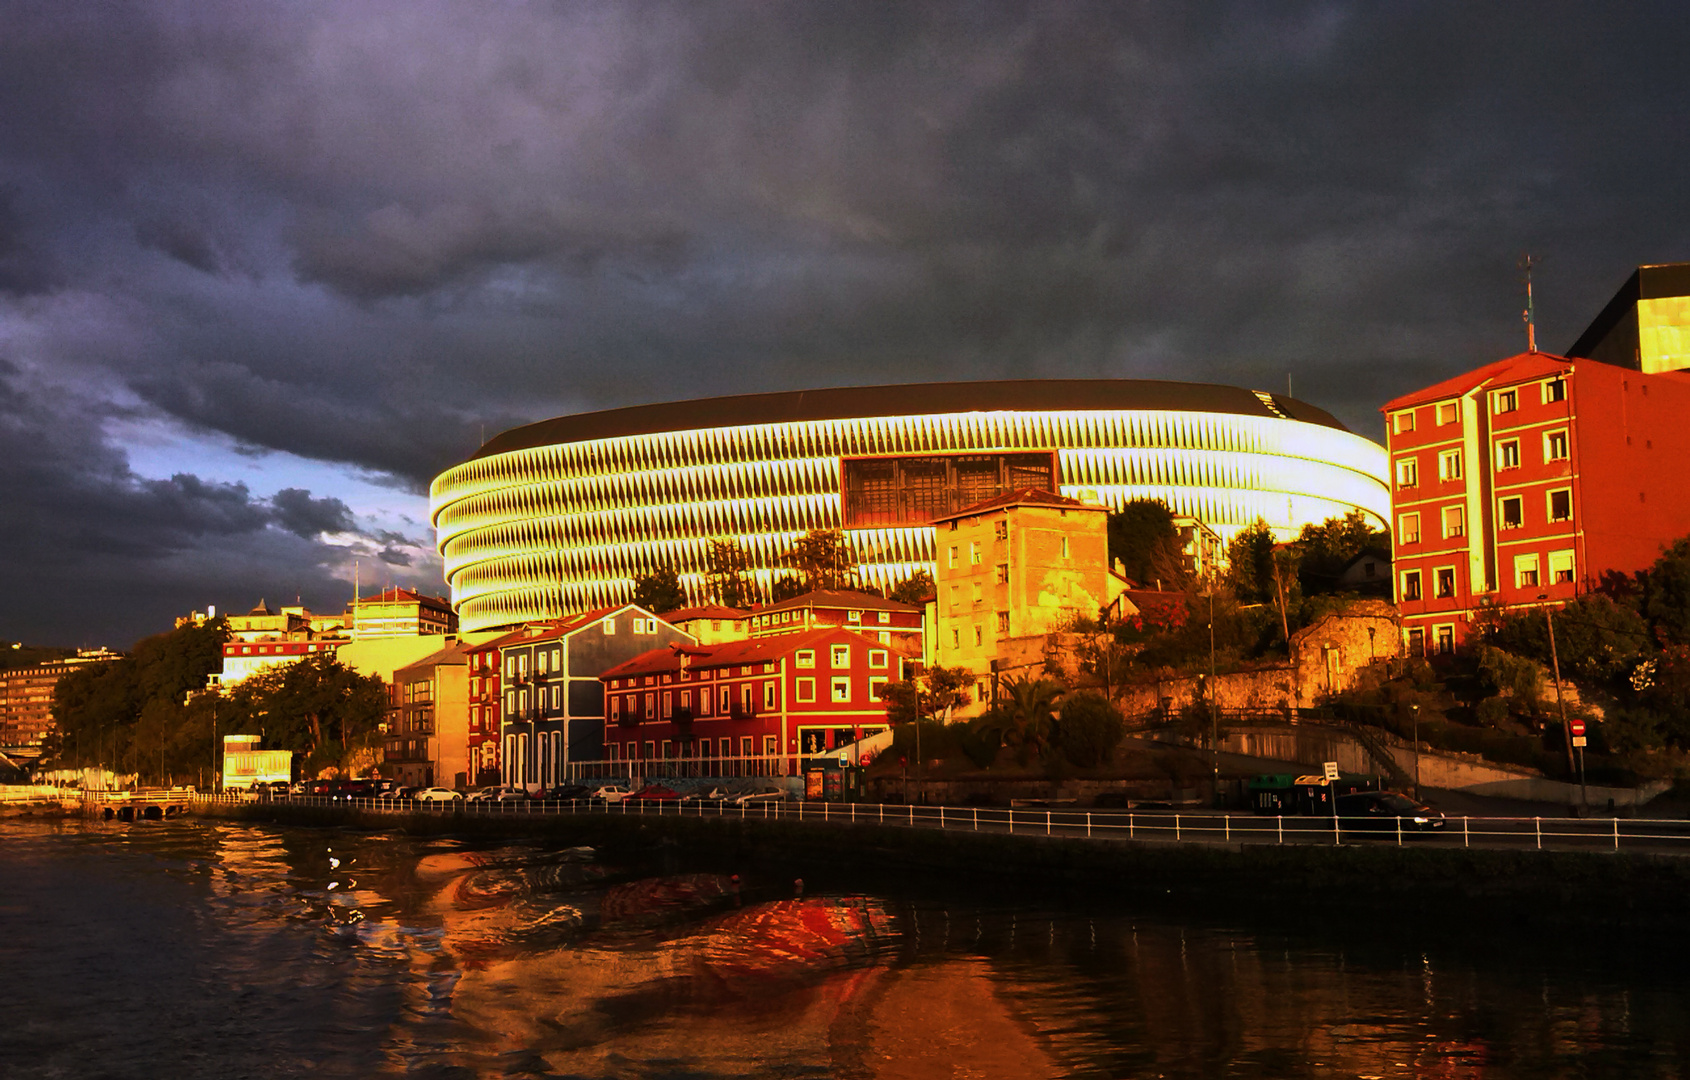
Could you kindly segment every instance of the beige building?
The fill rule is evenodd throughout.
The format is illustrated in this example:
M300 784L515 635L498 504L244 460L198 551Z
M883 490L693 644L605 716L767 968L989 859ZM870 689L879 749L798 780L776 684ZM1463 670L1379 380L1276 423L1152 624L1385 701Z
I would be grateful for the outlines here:
M447 600L402 588L389 588L373 595L357 597L349 607L344 620L354 641L452 634L458 631L458 619Z
M749 612L717 604L707 604L665 613L661 618L670 625L695 638L700 645L714 645L746 639L749 635Z
M978 675L976 701L957 715L977 714L989 697L994 661L1019 650L1016 639L1040 638L1061 629L1077 615L1095 616L1108 601L1107 507L1033 489L1021 489L934 520L937 555L934 662L944 667L965 667Z
M384 746L383 775L407 785L435 785L465 789L475 777L469 762L468 731L468 671L464 645L455 641L438 651L394 672L389 688L391 705Z

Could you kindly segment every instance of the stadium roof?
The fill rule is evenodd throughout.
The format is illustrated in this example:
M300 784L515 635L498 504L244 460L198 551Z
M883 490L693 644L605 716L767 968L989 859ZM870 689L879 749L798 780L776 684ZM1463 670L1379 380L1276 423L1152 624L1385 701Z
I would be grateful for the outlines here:
M733 396L646 405L564 416L511 429L486 442L471 460L535 447L672 431L852 418L982 412L1024 412L1134 410L1205 412L1290 419L1345 431L1349 430L1327 411L1290 397L1223 385L1151 380L1014 380L833 388Z

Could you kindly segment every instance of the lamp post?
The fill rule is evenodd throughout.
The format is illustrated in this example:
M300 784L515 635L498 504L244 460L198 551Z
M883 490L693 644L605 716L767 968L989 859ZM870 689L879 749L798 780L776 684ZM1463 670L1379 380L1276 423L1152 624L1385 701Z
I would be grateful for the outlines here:
M1555 682L1558 711L1563 730L1563 737L1570 765L1572 764L1573 752L1572 737L1566 716L1558 663L1558 655L1553 627L1552 608L1546 604L1545 609L1546 622L1551 647L1552 667ZM1584 776L1582 747L1580 748L1577 765L1581 791L1581 807L1588 808L1588 799ZM1548 599L1547 594L1539 594L1538 599L1544 601Z
M1418 720L1420 713L1420 706L1417 702L1410 705L1413 727L1414 759L1414 796L1417 801L1419 797L1420 775L1420 747L1418 739Z
M1218 711L1214 617L1214 595L1212 587L1209 596L1209 615L1208 626L1211 650L1211 668L1208 687L1211 718L1211 741L1214 803L1218 809L1221 804L1221 792L1219 784L1218 753Z

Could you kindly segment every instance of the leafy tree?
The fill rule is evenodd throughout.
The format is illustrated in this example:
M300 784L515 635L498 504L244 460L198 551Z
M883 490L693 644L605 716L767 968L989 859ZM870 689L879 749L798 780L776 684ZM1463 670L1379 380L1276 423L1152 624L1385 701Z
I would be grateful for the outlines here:
M1081 768L1095 768L1109 761L1124 734L1124 723L1120 711L1108 700L1095 692L1083 690L1066 695L1061 703L1055 741L1062 754L1074 765Z
M1355 509L1341 518L1329 518L1318 524L1304 524L1296 544L1300 552L1298 575L1304 595L1311 595L1338 590L1338 578L1350 561L1367 549L1390 550L1389 535L1382 531L1373 529L1361 511Z
M928 718L947 720L952 710L966 700L968 691L974 684L975 678L972 672L963 667L949 668L934 666L915 678L884 684L879 689L881 698L888 703L888 722L897 725Z
M787 563L796 572L806 591L850 589L856 587L858 557L841 531L836 529L817 529L806 533L794 540L787 556Z
M926 570L918 570L914 575L900 583L891 590L888 598L905 603L920 605L930 596L935 595L936 588L933 577Z
M1183 589L1190 583L1184 567L1183 547L1169 507L1159 499L1136 499L1126 503L1121 512L1109 514L1107 525L1109 558L1113 561L1118 560L1123 564L1125 577L1140 585L1159 584L1162 588Z
M634 601L649 611L660 614L675 611L687 606L687 596L681 585L677 571L670 567L658 567L651 574L639 575L634 578Z
M719 538L711 540L705 579L708 594L716 602L732 608L743 608L755 599L755 590L748 574L748 556L735 538Z
M1273 554L1275 543L1271 529L1263 519L1259 520L1237 533L1228 545L1227 551L1229 564L1228 583L1239 601L1247 604L1268 602L1274 597L1274 567Z
M1644 575L1642 609L1661 645L1690 645L1690 537L1682 537L1670 545Z
M773 580L771 591L771 600L775 603L780 603L804 595L809 591L801 578L787 573Z
M356 753L372 746L388 705L385 685L379 677L361 675L325 652L285 666L266 669L239 683L228 695L230 733L262 734L269 745L302 754L308 771L343 765Z
M1540 608L1495 614L1488 635L1495 645L1517 655L1528 657L1548 667L1552 662L1549 633L1550 618L1554 626L1555 650L1563 676L1591 682L1609 683L1628 676L1649 649L1650 641L1643 620L1634 612L1602 593L1590 593L1579 597L1547 616Z

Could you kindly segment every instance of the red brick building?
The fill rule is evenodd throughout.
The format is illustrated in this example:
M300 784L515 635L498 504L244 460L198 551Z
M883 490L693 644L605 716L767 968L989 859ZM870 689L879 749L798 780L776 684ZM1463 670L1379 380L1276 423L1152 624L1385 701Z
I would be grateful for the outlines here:
M788 634L805 630L840 627L856 630L908 657L921 658L923 642L923 609L919 606L881 597L877 594L846 590L817 590L780 602L761 607L748 614L749 636L760 637Z
M1451 651L1468 635L1477 612L1487 604L1505 609L1566 601L1593 586L1607 570L1631 572L1653 563L1664 544L1690 532L1690 371L1646 372L1603 362L1533 352L1511 357L1393 400L1384 406L1392 482L1395 597L1402 614L1406 649L1413 655Z
M887 727L886 710L877 686L899 678L895 648L846 628L829 628L718 645L654 649L605 672L604 741L609 760L639 763L644 772L725 775L759 771L795 775L798 755L834 749Z

